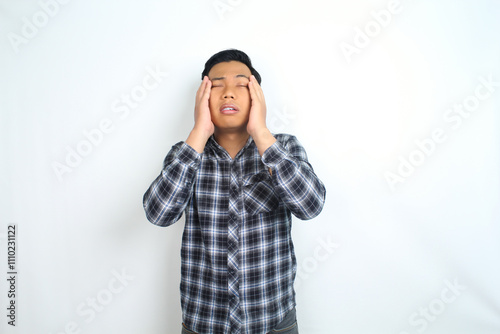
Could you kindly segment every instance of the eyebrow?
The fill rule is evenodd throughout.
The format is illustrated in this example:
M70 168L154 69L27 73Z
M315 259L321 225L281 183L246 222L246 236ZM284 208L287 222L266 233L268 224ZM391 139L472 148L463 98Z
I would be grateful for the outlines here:
M250 80L249 77L243 74L239 74L234 77L237 78L243 77L249 80ZM225 77L218 77L210 79L212 81L219 80L223 80L227 78Z

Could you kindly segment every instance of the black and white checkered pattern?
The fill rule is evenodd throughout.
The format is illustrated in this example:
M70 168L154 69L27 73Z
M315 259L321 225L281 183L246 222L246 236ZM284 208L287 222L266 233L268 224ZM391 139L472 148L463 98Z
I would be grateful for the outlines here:
M295 295L293 286L296 270L296 262L291 235L291 214L303 220L314 218L322 211L326 190L308 162L306 152L294 136L278 133L276 142L261 157L251 137L234 159L211 137L207 143L202 155L183 142L175 144L165 159L163 170L144 195L144 206L147 218L154 224L166 227L176 222L185 211L186 220L181 249L181 300L184 322L187 328L198 333L266 333L273 329L295 305Z

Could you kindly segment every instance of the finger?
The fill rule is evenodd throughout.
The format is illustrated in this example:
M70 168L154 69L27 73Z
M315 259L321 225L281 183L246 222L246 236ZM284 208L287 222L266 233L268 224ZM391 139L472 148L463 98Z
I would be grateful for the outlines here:
M212 82L209 79L208 81L208 77L207 76L207 81L205 87L205 89L203 95L203 99L205 100L209 100L211 89Z
M256 85L256 89L258 93L259 94L262 101L266 100L265 99L264 97L264 93L262 89L262 88L255 77L254 75L254 81Z
M199 99L203 96L207 82L208 81L209 81L207 76L205 76L202 81L202 82L199 87L196 95L197 99Z
M196 93L196 100L198 101L202 93L204 84L205 84L205 80L206 80L204 77Z
M253 74L250 78L250 83L249 83L251 94L253 94L253 99L257 99L261 101L264 101L264 97L263 92L254 75Z
M253 75L250 77L249 88L251 96L251 99L254 101L258 99L259 97L256 89L255 80L254 76Z

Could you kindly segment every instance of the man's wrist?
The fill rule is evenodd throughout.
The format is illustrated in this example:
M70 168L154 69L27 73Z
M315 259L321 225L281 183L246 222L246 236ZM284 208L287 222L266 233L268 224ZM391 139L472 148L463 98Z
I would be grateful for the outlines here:
M271 133L267 127L262 127L253 132L251 135L259 151L259 154L262 156L267 149L268 148L277 141L276 140L276 139Z
M206 143L212 134L208 132L201 129L195 127L190 133L188 137L185 142L199 153L203 153Z
M202 127L199 127L195 125L192 130L191 132L198 136L206 141L213 134L213 130L211 131L206 129Z

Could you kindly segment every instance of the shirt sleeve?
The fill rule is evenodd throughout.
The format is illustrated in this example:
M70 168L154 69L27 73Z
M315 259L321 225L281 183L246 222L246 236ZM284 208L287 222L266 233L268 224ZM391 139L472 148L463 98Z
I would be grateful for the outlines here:
M265 151L262 157L263 163L272 170L272 181L279 197L297 218L304 220L312 219L318 215L322 210L326 195L326 190L323 184L314 172L312 167L308 161L306 152L297 139L293 136L288 136L283 140L278 140Z
M143 206L148 220L155 225L164 226L168 226L179 220L192 195L194 179L201 163L201 154L184 142L180 142L174 145L166 157L163 164L163 168L160 174L153 182L144 195L143 200Z

